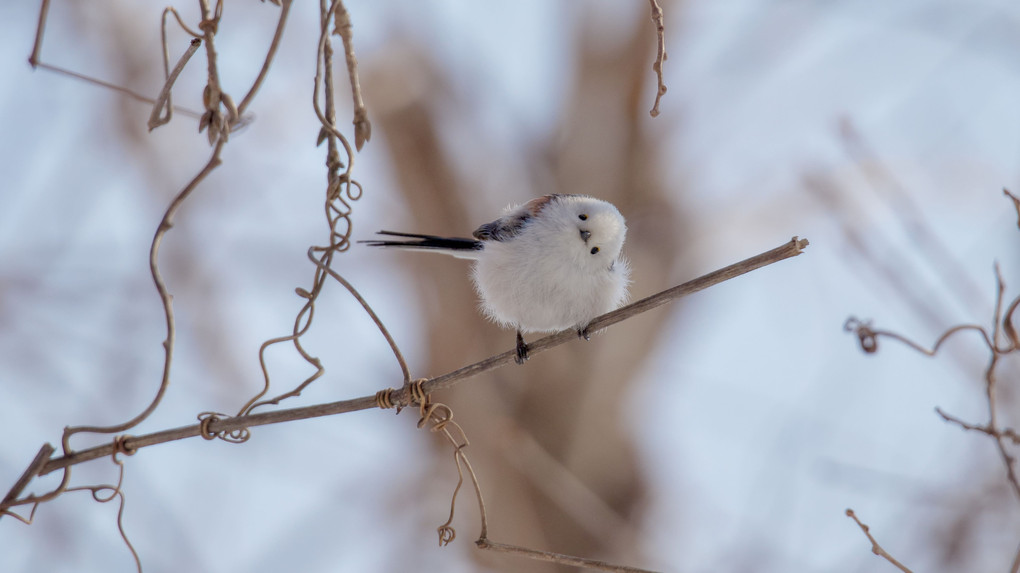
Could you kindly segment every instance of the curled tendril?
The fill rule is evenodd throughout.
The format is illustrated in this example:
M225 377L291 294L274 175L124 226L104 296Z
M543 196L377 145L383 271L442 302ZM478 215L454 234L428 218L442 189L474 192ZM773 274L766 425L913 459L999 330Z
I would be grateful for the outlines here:
M111 455L114 462L120 466L121 462L117 456L121 454L128 456L132 456L136 453L136 449L128 446L125 441L134 437L125 433L114 437L112 441L113 449Z
M861 321L851 316L844 324L844 331L852 332L858 337L861 348L865 353L871 354L877 352L878 348L877 334L872 330L870 321Z
M445 524L438 528L439 540L440 546L446 546L455 539L456 535L455 529ZM452 521L452 514L451 519Z
M202 412L197 417L200 423L199 430L201 437L206 440L212 440L217 438L229 443L243 443L250 439L251 434L249 428L243 428L226 432L212 432L209 427L212 423L231 417L223 413L213 412Z

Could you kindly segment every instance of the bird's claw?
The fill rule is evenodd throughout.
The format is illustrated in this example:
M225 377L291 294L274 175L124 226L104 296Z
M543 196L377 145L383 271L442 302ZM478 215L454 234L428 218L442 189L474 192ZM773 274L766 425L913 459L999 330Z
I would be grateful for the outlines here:
M577 334L579 339L583 339L586 341L590 341L590 333L587 327L577 329Z
M528 360L529 356L528 347L525 343L521 333L518 330L516 341L516 353L515 362L519 365L523 365Z

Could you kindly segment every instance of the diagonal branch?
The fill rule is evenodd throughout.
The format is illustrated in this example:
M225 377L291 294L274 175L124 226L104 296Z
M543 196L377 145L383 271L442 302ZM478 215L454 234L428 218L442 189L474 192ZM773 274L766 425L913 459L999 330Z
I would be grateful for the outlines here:
M594 331L602 329L675 300L774 263L799 255L808 244L808 240L795 237L783 245L643 299L594 319L589 327ZM335 402L235 417L210 420L205 424L208 434L238 431L246 428L370 409L380 405L376 395ZM516 355L516 350L509 350L476 363L423 382L422 389L427 393L450 387L456 383L513 362ZM123 448L133 450L153 445L202 435L202 424L196 424L143 435L122 438ZM111 455L115 447L112 442L49 460L36 475L41 475L87 461ZM578 338L574 330L566 330L537 340L529 345L529 352L533 355ZM384 391L394 407L411 405L410 385L405 384L401 389ZM21 505L24 499L12 502L4 501L4 506Z
M905 573L912 573L912 571L897 560L878 544L878 542L870 532L870 528L860 520L852 509L847 509L845 513L849 517L855 521L858 526L872 544L872 552L877 555L885 559L890 563Z

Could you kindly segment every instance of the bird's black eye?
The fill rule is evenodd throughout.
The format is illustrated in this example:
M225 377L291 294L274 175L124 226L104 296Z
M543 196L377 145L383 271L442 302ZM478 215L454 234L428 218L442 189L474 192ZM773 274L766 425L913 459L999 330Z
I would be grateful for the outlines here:
M598 248L600 247L593 247L590 252L593 255L598 253L600 249Z
M577 217L582 221L587 220L588 217L587 214L581 214Z

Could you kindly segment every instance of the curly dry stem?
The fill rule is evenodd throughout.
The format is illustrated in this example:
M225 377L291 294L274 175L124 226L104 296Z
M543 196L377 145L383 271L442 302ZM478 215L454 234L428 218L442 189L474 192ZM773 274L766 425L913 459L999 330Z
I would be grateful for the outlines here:
M417 425L420 430L429 422L433 424L429 429L433 432L441 432L453 448L456 467L458 474L458 481L452 496L448 520L437 528L440 546L446 546L456 538L456 532L452 525L455 514L455 506L458 494L463 484L464 478L463 468L466 468L475 491L480 514L480 538L484 539L487 534L487 518L484 500L478 478L464 451L470 444L462 427L454 421L452 409L444 403L431 403L431 397L421 391L422 379L412 385L415 398L418 402L420 415ZM455 438L450 430L451 425L461 439ZM382 407L392 407L392 404L380 405Z
M387 342L402 371L404 384L409 384L411 380L408 366L394 339L374 310L351 283L329 267L326 259L331 258L333 251L327 249L322 261L314 257L315 247L311 247L306 255L317 266L317 275L321 273L329 276L338 282L355 298L372 320ZM323 374L324 370L318 358L309 357L297 341L306 331L311 322L311 316L308 321L300 331L291 336L274 339L263 344L263 350L270 343L293 340L304 358L318 367L316 373L292 390L269 400L258 401L269 390L268 374L262 352L260 352L260 362L266 382L263 391L241 409L241 415L251 412L258 407L271 404L276 405L286 399L299 396L306 387ZM307 297L309 301L305 308L311 310L313 294L309 293ZM314 297L321 291L322 281L317 281Z
M879 337L892 338L929 357L934 357L944 342L957 333L967 331L973 331L979 333L991 356L984 372L988 421L984 426L967 424L936 409L937 413L946 421L956 423L965 429L980 431L992 437L1005 467L1007 479L1016 496L1020 500L1020 481L1016 469L1016 460L1007 447L1007 439L1016 443L1016 431L1009 429L1000 429L996 401L997 381L995 373L998 362L1001 357L1020 350L1013 321L1013 315L1020 304L1020 296L1013 300L1003 315L1002 309L1005 291L1005 285L999 268L996 263L997 294L991 335L984 327L976 325L959 325L949 329L938 338L930 350L897 333L872 329L869 322L850 317L844 324L844 330L854 332L859 340L862 350L868 353L877 352ZM1004 336L1006 340L1004 347L998 344Z
M776 248L718 270L688 282L666 290L596 318L593 322L593 330L602 329L667 303L761 268L801 254L809 241L795 238ZM348 400L209 421L207 430L212 433L237 431L245 428L359 411L380 406L376 394ZM476 363L426 381L422 385L425 392L448 388L461 381L513 362L516 350L509 350ZM124 446L135 450L162 443L201 435L201 424L186 426L124 439ZM37 475L42 475L83 462L110 455L113 450L112 443L72 453L47 461ZM577 339L574 330L566 330L536 341L533 345L540 352ZM410 386L406 384L402 389L385 389L392 406L406 407L412 403Z
M475 490L480 513L480 534L475 543L480 549L512 554L535 560L578 566L605 571L628 573L653 573L648 570L612 564L603 561L544 551L513 545L494 542L487 538L487 518L483 496L478 479L464 451L469 442L462 427L453 420L453 413L449 406L439 403L432 403L430 395L423 390L424 379L413 382L410 386L412 399L419 404L420 417L417 425L420 429L432 421L431 432L442 432L453 448L458 477L458 481L452 496L449 519L437 528L440 546L447 545L455 539L456 532L452 525L455 514L455 504L464 480L463 467L466 467ZM379 393L377 397L382 408L393 407L384 393ZM451 433L450 426L454 428L460 439L455 438Z
M663 63L668 57L665 47L664 34L665 30L663 16L663 11L657 0L649 0L651 8L651 18L655 25L657 41L656 58L652 66L657 78L657 89L653 107L650 111L651 117L657 117L660 113L659 108L661 97L666 93L667 89L663 79Z
M313 103L321 125L318 143L328 141L326 162L327 168L327 189L324 209L330 232L328 247L312 247L307 254L316 265L311 289L297 288L296 293L307 301L297 315L291 334L268 340L261 345L259 352L260 365L263 375L263 388L240 409L238 416L250 414L252 410L263 405L278 404L283 400L300 394L303 389L322 376L325 371L320 360L307 353L299 340L310 328L314 315L314 306L322 290L327 276L331 275L349 290L354 288L331 270L333 256L349 248L352 229L350 201L357 201L361 196L361 186L350 177L354 162L353 151L343 135L335 129L335 103L332 60L333 50L326 30L338 4L327 5L325 0L320 0L320 22L321 28ZM271 380L265 360L265 353L271 346L290 341L303 359L315 368L315 372L290 391L270 400L261 401L269 391ZM386 338L402 368L405 384L410 381L409 371L394 341L373 311L356 291L352 291ZM243 432L219 436L230 441L245 441L247 433ZM346 171L339 173L345 162L340 159L338 140L343 144L347 156ZM320 85L325 103L325 111L318 107ZM322 252L321 259L316 259L313 252Z
M846 515L855 521L872 545L872 552L877 555L885 559L890 563L905 573L911 573L913 572L893 557L879 545L877 541L869 530L870 528L859 519L853 510L848 508L846 511Z
M165 354L163 373L156 396L144 410L133 418L125 422L110 426L86 426L70 427L65 430L65 438L79 432L102 433L114 433L123 432L137 425L148 417L160 403L168 387L176 336L175 317L172 304L173 298L168 289L159 267L159 254L163 239L173 226L175 216L183 204L206 177L221 164L220 156L225 140L221 139L216 145L209 160L199 173L186 185L170 203L156 231L151 244L149 261L151 275L164 309L164 316L167 328L167 336L163 343Z
M130 541L123 526L123 516L126 499L124 494L121 488L123 483L124 471L123 462L117 459L115 453L112 458L114 463L118 465L119 471L119 476L116 486L107 484L92 486L83 486L66 489L66 492L85 491L89 491L96 502L103 503L107 503L111 501L115 498L119 498L119 504L116 521L118 530L122 539L132 555L138 573L142 573L142 565L137 552ZM105 497L100 493L108 489L110 493Z

